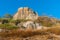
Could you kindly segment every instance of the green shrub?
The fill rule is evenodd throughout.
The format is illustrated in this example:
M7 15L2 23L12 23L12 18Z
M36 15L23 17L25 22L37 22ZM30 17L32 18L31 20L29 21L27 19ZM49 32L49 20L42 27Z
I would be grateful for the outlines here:
M17 29L19 27L15 26L8 24L0 24L0 28L9 29Z

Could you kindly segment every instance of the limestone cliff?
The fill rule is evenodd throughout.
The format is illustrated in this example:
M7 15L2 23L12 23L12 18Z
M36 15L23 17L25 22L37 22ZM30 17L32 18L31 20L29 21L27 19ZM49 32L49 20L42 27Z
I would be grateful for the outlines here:
M13 17L14 20L21 19L27 19L34 20L38 18L38 14L34 11L27 7L22 7L18 9L18 11Z

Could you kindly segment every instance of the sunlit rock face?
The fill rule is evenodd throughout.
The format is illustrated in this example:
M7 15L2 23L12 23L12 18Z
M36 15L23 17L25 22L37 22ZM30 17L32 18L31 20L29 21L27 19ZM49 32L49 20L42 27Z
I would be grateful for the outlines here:
M31 29L35 30L38 29L42 29L43 26L39 23L36 23L32 21L26 21L28 22L23 22L19 24L18 23L18 27L22 28L23 29Z
M14 20L21 19L29 19L34 20L38 18L38 16L37 12L35 12L29 8L27 7L22 7L18 9L18 11L13 17Z

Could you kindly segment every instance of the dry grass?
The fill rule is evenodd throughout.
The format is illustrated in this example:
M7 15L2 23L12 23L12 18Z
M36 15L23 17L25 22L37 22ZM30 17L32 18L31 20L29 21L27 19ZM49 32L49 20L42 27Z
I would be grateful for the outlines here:
M2 32L1 31L0 36L6 37L10 36L14 36L27 37L37 35L45 35L51 33L51 32L55 34L59 34L60 32L60 30L54 28L54 30L52 27L51 29L47 29L46 31L46 29L40 30L22 30L18 29L12 30L6 32Z
M7 32L2 32L0 34L1 37L5 38L7 40L7 39L13 39L13 40L15 39L18 40L18 39L21 39L21 40L26 38L28 38L28 40L30 39L33 40L35 39L38 38L38 40L42 40L43 39L43 40L51 39L51 40L53 39L56 40L57 39L58 40L58 38L55 37L54 36L52 36L53 34L59 34L60 35L59 33L60 33L60 31L59 28L56 28L56 27L55 28L50 28L50 29L43 29L43 30L20 30L20 29L14 29L14 30L11 30ZM50 35L50 33L54 33ZM29 37L29 38L28 37ZM60 39L59 39L60 40Z
M37 35L38 35L42 34L40 35L44 34L42 35L46 34L46 33L40 30L33 31L31 30L12 30L8 32L1 32L0 35L1 36L5 37L4 36L6 37L11 36L15 36L26 37Z

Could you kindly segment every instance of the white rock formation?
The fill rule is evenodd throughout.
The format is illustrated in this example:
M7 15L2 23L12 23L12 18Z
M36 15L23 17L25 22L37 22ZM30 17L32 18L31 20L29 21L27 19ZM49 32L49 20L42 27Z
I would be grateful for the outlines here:
M25 28L26 29L34 29L32 30L37 29L42 29L42 25L38 23L34 23L33 21L28 21L26 22L25 22L18 24L19 27L23 29ZM22 26L23 26L23 27L22 28Z
M38 18L38 14L30 9L31 8L26 7L22 7L18 9L18 11L13 17L14 20L21 19L29 19L34 20Z

